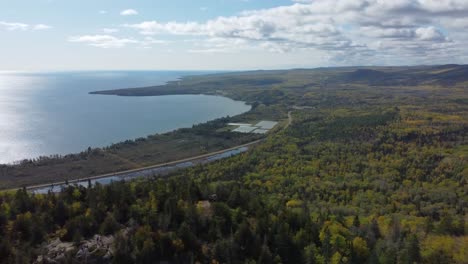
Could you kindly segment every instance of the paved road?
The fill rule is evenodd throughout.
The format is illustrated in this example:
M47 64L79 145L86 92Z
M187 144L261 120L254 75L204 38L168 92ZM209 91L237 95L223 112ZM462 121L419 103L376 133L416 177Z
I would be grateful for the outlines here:
M140 175L147 176L155 173L156 170L165 173L173 170L165 169L168 168L175 169L189 167L188 163L194 164L211 162L218 159L210 159L212 157L233 151L244 147L248 147L260 143L263 139L262 139L240 145L231 148L192 157L175 161L157 164L141 168L134 169L105 174L84 178L72 180L67 182L63 181L31 186L27 187L27 190L31 191L51 189L55 189L60 186L64 186L67 184L80 184L84 182L91 181L95 182L105 178L114 179L134 178ZM292 111L288 111L288 121L283 130L287 129L293 123Z
M90 181L96 181L100 179L110 178L114 179L123 178L130 176L133 178L139 175L148 175L154 173L155 170L160 169L164 172L170 171L167 168L175 169L189 167L188 165L203 163L207 163L219 159L218 157L224 158L223 154L238 150L245 147L249 147L256 144L260 143L263 139L262 139L240 145L230 148L188 158L165 163L162 163L141 168L134 169L105 174L84 178L73 180L68 181L68 184L75 184ZM49 183L45 184L30 186L27 187L27 190L32 191L51 188L50 189L59 186L63 186L67 184L64 180L59 182Z

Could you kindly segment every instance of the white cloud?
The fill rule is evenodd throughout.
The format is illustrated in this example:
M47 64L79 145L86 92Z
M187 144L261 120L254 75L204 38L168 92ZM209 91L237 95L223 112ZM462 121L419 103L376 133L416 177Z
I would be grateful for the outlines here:
M0 21L0 29L3 29L9 31L19 31L38 30L47 30L52 28L51 26L43 24L38 24L32 25L24 23Z
M106 10L101 10L100 9L99 14L106 14L109 12Z
M164 40L156 39L152 37L144 37L143 39L121 38L116 36L110 35L82 35L80 36L72 36L68 38L68 42L83 43L90 46L101 48L123 48L130 44L145 48L150 48L154 45L165 45L171 42Z
M449 41L449 39L439 30L432 26L427 27L409 28L404 27L402 28L383 28L372 26L368 26L364 27L360 27L363 34L377 38L385 38L407 40L411 40L434 41Z
M301 0L288 6L246 11L234 16L220 17L202 22L178 22L144 21L140 23L123 25L124 27L131 28L146 36L173 35L194 36L205 40L203 49L191 49L191 51L229 51L240 49L234 40L241 40L248 42L241 48L252 49L260 48L274 52L294 52L304 50L312 50L319 51L327 57L341 59L356 59L359 63L362 59L381 56L387 56L405 54L409 56L423 52L448 56L450 51L454 52L461 49L466 43L460 40L468 37L463 29L468 23L468 0L395 0L391 1L381 0ZM216 45L206 40L217 39ZM398 49L388 48L398 44ZM437 53L443 48L447 51ZM219 42L223 42L223 46L219 47Z
M24 23L10 22L0 21L0 29L4 29L8 31L18 31L16 30L24 31L29 29L30 27L29 25Z
M226 49L230 46L234 47L232 39L240 39L251 42L252 45L276 47L269 50L282 50L282 51L306 48L320 48L329 50L335 48L344 49L355 46L347 37L342 34L337 26L331 18L324 18L309 15L308 6L295 4L291 6L255 11L244 12L238 16L228 17L221 17L201 23L193 22L179 23L175 22L161 23L157 21L148 21L137 24L125 25L124 26L138 30L141 34L146 35L168 34L181 35L204 36L210 38L214 38L223 39L226 43Z
M92 46L102 48L120 48L124 47L129 44L134 44L139 42L137 41L132 39L124 38L119 38L114 36L108 35L84 35L80 36L73 36L68 38L68 41L71 42L84 43L90 46Z
M444 41L449 39L442 34L439 30L432 26L428 26L430 27L422 27L418 28L415 30L415 34L420 40L429 41Z
M51 26L43 24L38 24L34 25L33 29L36 30L47 30L52 28Z
M120 15L125 16L127 16L138 15L138 11L137 11L133 9L127 9L122 11L121 11Z

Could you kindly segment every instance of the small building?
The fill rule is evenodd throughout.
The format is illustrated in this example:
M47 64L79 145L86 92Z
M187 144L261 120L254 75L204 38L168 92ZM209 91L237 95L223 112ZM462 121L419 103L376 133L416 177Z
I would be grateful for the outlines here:
M278 124L278 122L272 121L264 121L266 120L258 122L256 125L246 124L248 123L230 123L227 125L232 126L238 126L237 128L232 130L232 132L247 133L265 134L267 133Z
M278 123L279 122L269 121L260 121L260 122L253 126L260 128L260 129L269 130L275 127Z
M252 133L261 134L265 134L270 131L266 129L262 129L258 128L259 129L254 129L256 130L252 131Z
M229 126L251 126L251 124L245 123L228 123Z
M233 130L233 132L248 133L250 133L258 127L248 126L239 126L239 127Z

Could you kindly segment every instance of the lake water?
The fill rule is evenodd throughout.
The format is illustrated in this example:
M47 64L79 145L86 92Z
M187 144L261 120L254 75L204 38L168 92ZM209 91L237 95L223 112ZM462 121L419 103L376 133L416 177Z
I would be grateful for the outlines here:
M101 95L89 95L91 91L156 85L175 80L181 76L196 73L184 72L120 72L79 72L57 73L0 73L0 163L9 163L27 158L34 158L39 156L80 152L88 147L103 147L123 140L141 137L156 133L161 133L226 116L233 116L247 111L251 108L245 103L218 96L194 95L182 95L147 97L125 97Z

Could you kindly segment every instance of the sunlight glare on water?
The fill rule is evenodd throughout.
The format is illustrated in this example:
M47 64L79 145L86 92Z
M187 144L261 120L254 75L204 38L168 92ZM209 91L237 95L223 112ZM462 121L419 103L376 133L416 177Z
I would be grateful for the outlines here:
M89 91L156 85L178 78L182 73L170 72L76 72L69 73L32 74L28 73L0 73L0 163L9 163L28 158L58 154L64 154L80 152L89 146L102 147L125 140L165 132L222 117L239 114L250 109L245 103L233 101L225 97L197 95L184 95L149 97L127 97L96 95L90 95Z
M4 162L22 159L25 157L37 156L40 154L37 150L42 143L35 135L34 128L41 119L40 109L34 109L32 106L33 102L30 99L30 94L34 91L33 88L40 84L36 78L23 78L12 73L0 74L0 162ZM30 135L26 138L24 135Z

